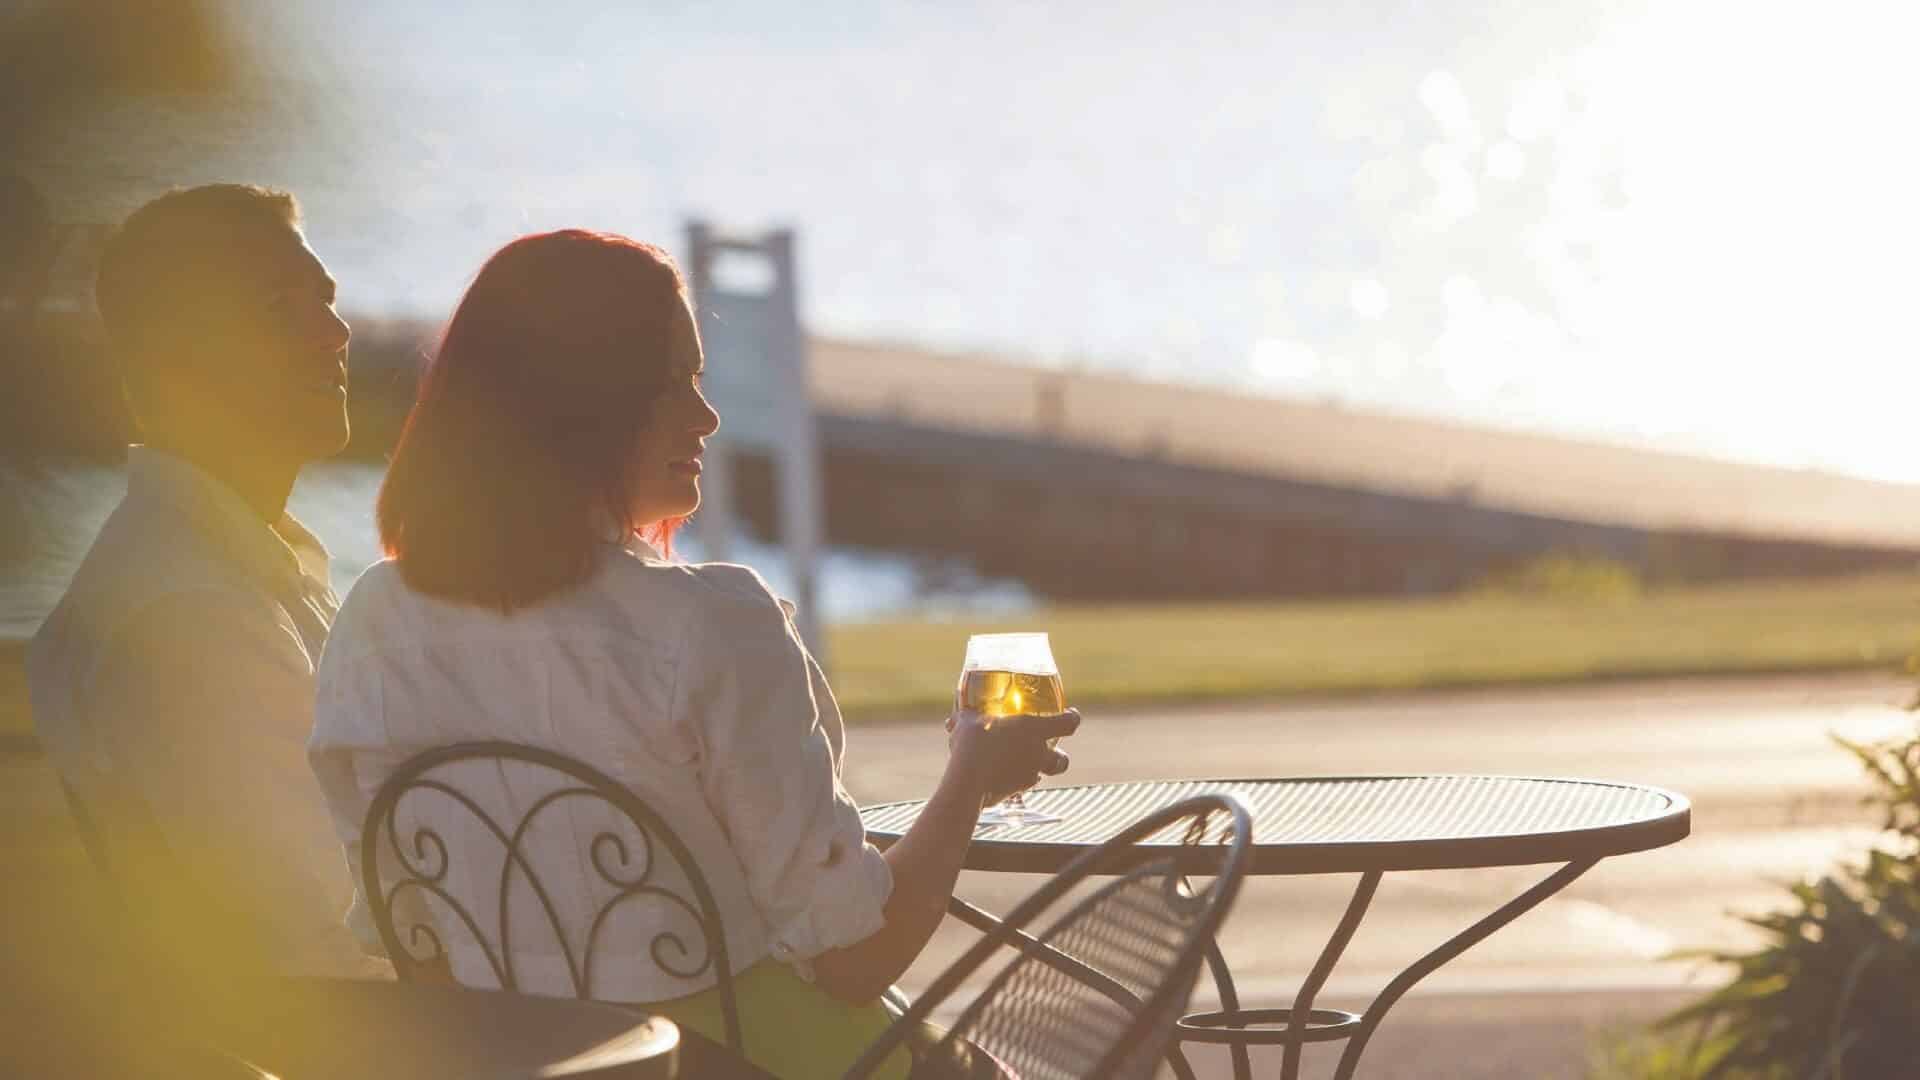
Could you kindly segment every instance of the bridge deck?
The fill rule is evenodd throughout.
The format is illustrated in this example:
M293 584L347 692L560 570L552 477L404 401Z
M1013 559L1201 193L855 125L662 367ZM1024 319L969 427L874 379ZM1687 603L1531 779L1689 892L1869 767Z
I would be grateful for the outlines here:
M1059 372L988 357L941 355L913 349L815 339L810 349L812 392L825 412L1058 442L1240 472L1276 475L1381 493L1458 500L1530 514L1649 529L1736 533L1848 544L1920 548L1920 488L1808 471L1770 468L1628 447L1269 398L1085 372Z

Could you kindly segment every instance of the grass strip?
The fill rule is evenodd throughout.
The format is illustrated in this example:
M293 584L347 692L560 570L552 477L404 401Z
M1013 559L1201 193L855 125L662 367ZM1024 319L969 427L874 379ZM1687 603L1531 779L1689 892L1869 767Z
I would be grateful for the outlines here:
M1565 683L1617 678L1899 668L1920 642L1920 575L1882 575L1844 580L1749 583L1656 591L1609 601L1498 595L1435 599L1157 606L1058 607L1013 618L943 622L896 620L837 625L828 632L834 689L850 719L871 719L945 712L969 633L1048 630L1071 701L1077 704L1153 704L1463 687Z
M906 619L838 624L827 631L834 689L849 720L864 722L942 714L948 708L968 634L1010 630L1048 630L1074 704L1168 704L1429 689L1570 683L1604 679L1900 668L1920 643L1920 573L1831 580L1746 583L1664 590L1608 600L1484 594L1451 598L1186 605L1062 606L1011 618L938 620ZM0 742L16 742L31 733L23 670L24 642L0 641Z

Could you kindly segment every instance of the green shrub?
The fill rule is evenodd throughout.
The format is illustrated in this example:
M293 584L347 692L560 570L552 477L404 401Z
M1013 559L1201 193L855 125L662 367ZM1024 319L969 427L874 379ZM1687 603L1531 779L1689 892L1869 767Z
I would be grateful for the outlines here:
M1636 600L1642 592L1642 583L1634 568L1624 563L1596 556L1567 553L1554 553L1531 559L1489 575L1473 589L1476 594L1494 596L1527 596L1566 600L1616 603Z
M1700 1080L1707 1063L1724 1054L1729 1040L1723 1035L1702 1038L1699 1033L1682 1033L1665 1030L1612 1032L1591 1057L1586 1075L1589 1080ZM1751 1080L1784 1080L1784 1070L1775 1070L1773 1074L1755 1074Z
M1698 952L1685 955L1734 965L1731 983L1660 1021L1649 1037L1610 1047L1589 1074L1596 1077L1634 1077L1640 1080L1802 1080L1873 1080L1920 1075L1920 737L1868 747L1835 739L1862 762L1874 784L1868 802L1881 810L1886 831L1882 845L1819 880L1791 885L1791 903L1775 912L1746 919L1764 932L1766 943L1748 953Z

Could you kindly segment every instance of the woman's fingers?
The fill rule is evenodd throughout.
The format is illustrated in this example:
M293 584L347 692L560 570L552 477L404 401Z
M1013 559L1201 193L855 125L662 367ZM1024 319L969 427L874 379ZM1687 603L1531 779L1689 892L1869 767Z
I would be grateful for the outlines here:
M1023 718L1023 726L1032 733L1042 738L1053 739L1069 736L1077 730L1081 722L1081 715L1077 709L1070 708L1057 714L1027 716Z
M977 762L988 793L1023 791L1038 785L1048 776L1057 776L1069 769L1069 755L1050 746L1050 741L1070 736L1080 725L1081 717L1078 709L1069 709L1060 713L989 718L968 710L957 710L947 718L952 750Z
M1003 726L1010 732L1016 731L1024 737L1046 740L1059 739L1073 734L1080 726L1081 716L1078 710L1072 708L1056 714L1020 714L992 719L967 710L956 710L948 715L945 721L946 730L951 734L961 721L971 721L986 727Z

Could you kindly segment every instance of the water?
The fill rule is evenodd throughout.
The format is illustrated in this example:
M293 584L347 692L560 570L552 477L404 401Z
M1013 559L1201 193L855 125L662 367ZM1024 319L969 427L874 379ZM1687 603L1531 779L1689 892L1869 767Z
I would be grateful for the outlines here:
M124 468L94 463L30 461L0 463L0 639L30 636L56 602L99 527L125 490ZM1031 593L1017 582L983 579L963 562L868 550L831 547L823 558L818 585L819 604L828 622L906 615L930 618L1027 610L1034 603ZM326 464L305 469L290 500L290 510L329 545L334 588L344 595L363 570L381 557L372 513L382 468L363 464ZM783 553L765 543L737 541L730 558L757 568L782 595L793 595L793 573ZM676 543L676 555L695 562L703 558L701 539L690 529Z

